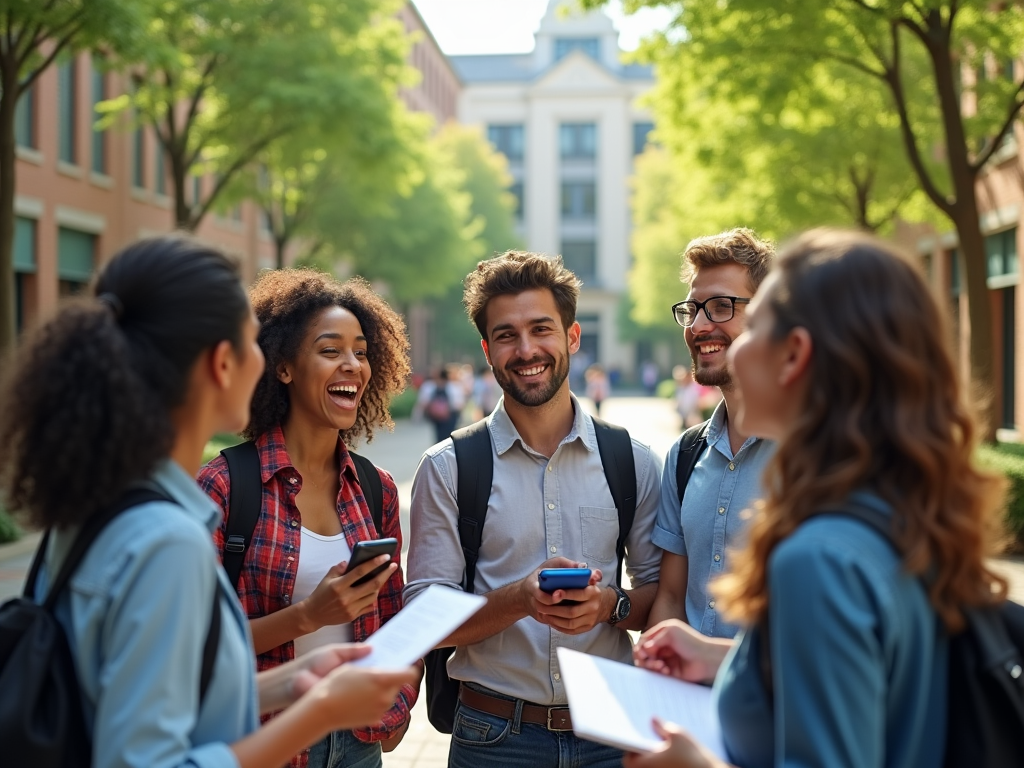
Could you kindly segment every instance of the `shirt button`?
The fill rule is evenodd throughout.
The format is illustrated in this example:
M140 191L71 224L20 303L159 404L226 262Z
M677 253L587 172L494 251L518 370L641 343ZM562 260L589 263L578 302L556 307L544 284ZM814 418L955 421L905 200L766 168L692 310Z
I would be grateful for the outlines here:
M718 509L718 513L719 515L723 515L725 512L726 511L724 507L719 507Z
M550 503L547 505L549 510L554 510L555 508L555 504L551 503Z
M553 553L554 553L557 551L557 547L555 546L551 546L550 548L550 552Z
M290 520L290 526L294 528L299 526L299 522L298 520L294 518Z
M708 604L710 608L714 608L715 606L715 600L713 599L711 600L710 600Z
M553 467L549 464L547 467L547 471L550 472L552 471Z
M719 554L715 554L714 557L715 562L719 562L721 559L721 555Z
M730 463L728 466L729 470L735 470L736 466L734 462L730 462Z
M294 562L294 557L290 556L287 559L287 561L292 562ZM717 555L716 558L717 560Z
M283 600L285 603L289 603L290 601L290 597L289 595L285 595L283 596Z
M293 485L297 484L298 480L298 478L293 476L288 479L289 483Z
M553 679L556 681L560 681L560 673L557 672L553 674Z

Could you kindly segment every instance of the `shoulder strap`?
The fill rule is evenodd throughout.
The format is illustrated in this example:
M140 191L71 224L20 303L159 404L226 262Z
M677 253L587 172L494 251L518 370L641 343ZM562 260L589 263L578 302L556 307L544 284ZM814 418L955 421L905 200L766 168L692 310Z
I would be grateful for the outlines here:
M205 640L200 675L199 703L202 705L212 679L214 667L219 646L221 625L220 592L219 580L215 579L213 600L208 632Z
M348 451L355 464L360 485L369 506L372 519L378 538L383 536L383 487L379 472L374 464L367 458L352 451Z
M697 462L704 452L707 446L707 434L710 423L710 418L702 423L689 428L682 435L676 467L677 494L680 505L682 503L686 487Z
M474 592L475 573L493 478L493 457L489 432L486 420L481 420L469 426L455 431L452 435L458 471L457 492L457 501L459 513L458 530L460 541L465 558L465 569L464 590L470 593Z
M636 502L636 472L631 439L627 430L594 417L595 433L606 479L618 513L619 527L616 545L617 563L616 584L621 585L622 568L625 555L625 543L635 518Z
M226 522L225 541L222 562L231 584L237 590L240 574L262 507L262 480L259 455L254 442L247 441L220 451L228 463L230 490L228 517Z

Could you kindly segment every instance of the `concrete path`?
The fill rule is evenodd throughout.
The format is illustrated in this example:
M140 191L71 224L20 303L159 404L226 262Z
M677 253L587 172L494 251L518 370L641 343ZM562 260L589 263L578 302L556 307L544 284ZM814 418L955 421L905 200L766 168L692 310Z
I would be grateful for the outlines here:
M358 446L357 450L392 473L398 485L401 503L403 530L408 531L408 512L412 478L422 453L433 443L433 431L430 423L399 422L395 433L381 433L370 443ZM671 401L638 397L620 397L606 401L601 414L606 420L626 426L636 438L651 445L659 455L664 456L679 434L679 424ZM410 728L401 745L394 752L384 756L384 768L443 768L447 763L449 737L436 732L427 721L424 704L420 703L414 709ZM0 601L19 593L39 536L30 535L13 544L0 546ZM997 560L996 566L1011 580L1011 594L1018 602L1024 602L1024 559Z

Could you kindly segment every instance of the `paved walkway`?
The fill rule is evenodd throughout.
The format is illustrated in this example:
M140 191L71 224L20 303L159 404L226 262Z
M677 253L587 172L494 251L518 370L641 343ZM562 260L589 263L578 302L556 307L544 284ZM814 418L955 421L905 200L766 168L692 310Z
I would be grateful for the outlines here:
M358 450L379 465L387 468L393 475L398 485L401 504L403 530L408 531L408 512L412 478L422 453L433 441L433 430L429 424L404 421L399 424L395 433L380 433L372 443L359 446ZM606 400L601 415L609 421L627 426L636 438L649 444L663 457L678 435L678 422L671 401L645 398L623 398ZM425 705L421 703L414 708L410 728L401 745L394 752L384 756L384 768L441 768L447 764L449 737L436 732L426 719ZM38 537L26 536L20 542L0 546L0 601L19 593ZM1011 593L1016 600L1024 603L1024 559L999 560L996 565L1011 581Z

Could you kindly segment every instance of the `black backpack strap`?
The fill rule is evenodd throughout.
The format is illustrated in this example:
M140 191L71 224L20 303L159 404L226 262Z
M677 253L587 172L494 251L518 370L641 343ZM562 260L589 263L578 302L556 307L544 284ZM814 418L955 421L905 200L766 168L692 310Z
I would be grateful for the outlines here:
M697 462L703 454L707 446L707 434L710 423L710 418L706 421L689 428L682 435L676 467L677 492L679 503L682 504L686 486Z
M467 427L454 431L452 435L458 471L457 490L457 500L459 512L458 530L460 541L465 558L464 590L469 593L474 591L475 573L482 537L482 531L490 498L493 475L493 457L490 437L486 420L481 420Z
M219 580L215 579L213 600L208 632L205 640L200 675L199 703L202 705L211 682L219 644L221 627L221 619L220 592Z
M636 471L631 439L627 430L621 427L609 424L597 418L593 418L597 441L605 476L618 513L619 526L616 547L617 563L616 584L621 585L626 540L631 529L635 517L637 492L636 483Z
M383 487L379 472L376 467L369 459L354 452L348 451L355 464L360 485L369 507L378 538L383 537Z
M220 451L228 463L230 495L222 561L230 582L237 591L241 570L262 508L262 480L259 454L254 442L247 441Z

